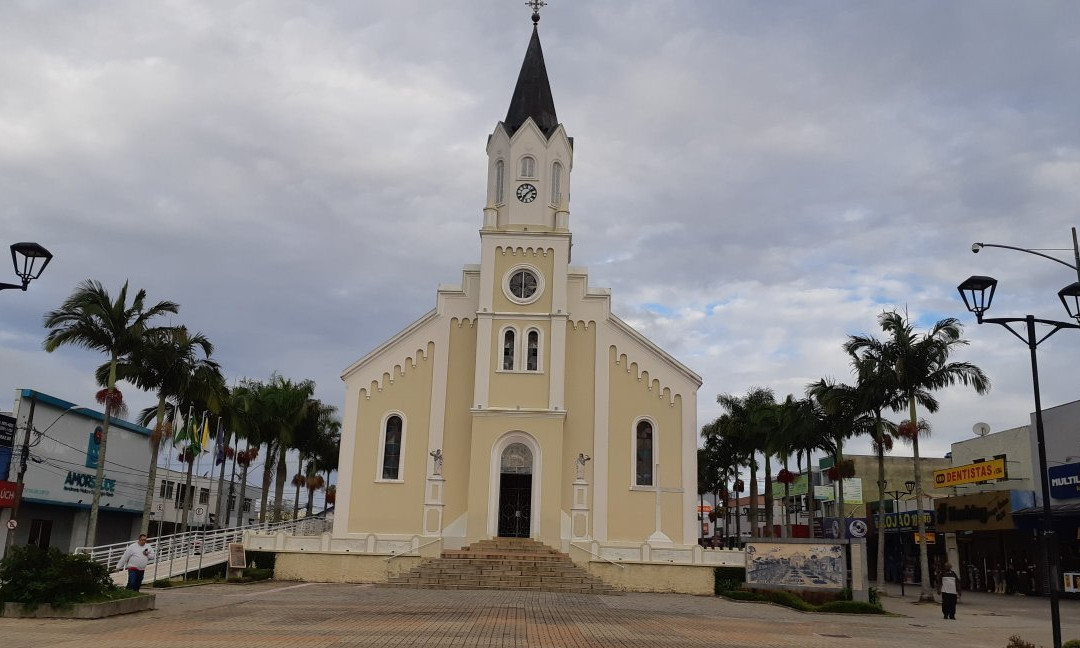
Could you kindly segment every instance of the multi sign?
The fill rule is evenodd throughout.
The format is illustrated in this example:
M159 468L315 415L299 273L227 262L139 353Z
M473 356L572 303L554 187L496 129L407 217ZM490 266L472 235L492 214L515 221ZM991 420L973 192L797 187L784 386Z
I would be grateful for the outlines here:
M918 529L919 513L915 511L907 511L909 512L885 513L882 523L887 531L912 531ZM924 510L921 513L926 530L932 530L934 527L934 511Z
M934 482L936 488L943 488L973 483L1006 479L1007 475L1005 458L1004 456L985 461L934 471Z
M1048 471L1051 499L1071 499L1080 498L1080 463L1073 463L1050 467Z

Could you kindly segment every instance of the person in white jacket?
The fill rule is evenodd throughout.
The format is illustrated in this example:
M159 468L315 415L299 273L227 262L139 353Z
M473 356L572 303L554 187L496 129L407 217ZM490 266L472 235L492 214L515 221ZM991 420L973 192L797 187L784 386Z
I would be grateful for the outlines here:
M128 582L126 588L135 591L139 591L142 583L147 564L156 557L153 549L147 542L147 534L140 534L136 542L128 546L117 565L117 569L123 571L126 567L128 574Z

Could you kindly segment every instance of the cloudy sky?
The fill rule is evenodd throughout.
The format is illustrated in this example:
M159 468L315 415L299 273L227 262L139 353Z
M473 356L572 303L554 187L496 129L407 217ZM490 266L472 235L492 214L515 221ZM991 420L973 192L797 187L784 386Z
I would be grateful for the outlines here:
M972 273L1001 279L993 314L1065 316L1055 292L1077 278L1067 267L1009 250L969 251L973 240L1036 248L1071 248L1070 227L1080 223L1080 38L1080 4L1072 2L779 2L552 0L542 15L541 32L558 115L576 141L571 221L576 263L589 266L593 285L613 288L615 312L703 376L698 422L716 417L715 395L769 385L782 397L823 376L851 379L840 345L850 333L873 333L881 310L902 307L923 327L941 317L960 316L972 343L958 357L981 365L994 382L987 397L958 387L944 392L925 453L941 455L983 420L995 431L1026 423L1033 406L1027 350L1000 327L975 327L954 287ZM57 256L27 293L0 293L0 392L28 386L82 404L93 399L92 370L103 358L73 349L43 352L41 317L88 277L117 291L124 281L182 305L176 321L209 335L230 378L284 376L315 379L320 399L342 404L341 370L434 306L436 284L458 282L462 265L477 262L486 170L485 139L504 115L530 33L529 11L520 0L317 2L13 2L6 2L0 26L0 223L5 239L38 241ZM1080 337L1065 331L1040 347L1045 404L1076 400ZM133 410L153 400L129 388Z

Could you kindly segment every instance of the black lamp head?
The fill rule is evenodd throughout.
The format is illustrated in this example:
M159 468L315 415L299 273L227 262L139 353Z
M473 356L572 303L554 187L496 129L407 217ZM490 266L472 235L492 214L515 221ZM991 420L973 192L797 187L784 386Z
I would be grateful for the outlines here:
M967 309L976 315L980 321L983 315L990 307L998 280L987 276L971 276L957 287L959 291Z
M1080 323L1080 281L1071 284L1060 290L1058 294L1070 317L1077 319Z
M914 490L916 483L912 480L910 480L905 482L905 488L906 488L908 493L909 493Z
M12 260L16 274L22 280L24 287L31 281L39 277L53 256L48 250L39 244L31 242L22 242L10 245ZM43 261L39 267L35 267L39 259Z

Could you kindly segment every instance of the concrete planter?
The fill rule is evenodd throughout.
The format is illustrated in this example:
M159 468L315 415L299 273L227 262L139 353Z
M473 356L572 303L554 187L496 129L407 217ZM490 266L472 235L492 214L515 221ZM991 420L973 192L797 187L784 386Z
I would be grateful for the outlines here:
M155 609L155 594L144 594L138 597L95 603L82 603L60 608L45 604L38 605L33 611L26 610L21 603L5 602L0 610L0 616L8 618L62 618L95 619Z

